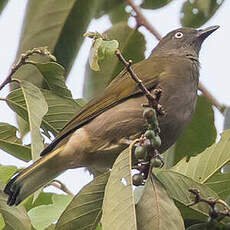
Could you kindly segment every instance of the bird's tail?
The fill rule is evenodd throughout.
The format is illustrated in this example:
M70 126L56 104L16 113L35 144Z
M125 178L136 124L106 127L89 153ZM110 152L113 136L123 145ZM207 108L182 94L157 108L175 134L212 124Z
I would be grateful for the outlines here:
M13 204L17 205L23 200L31 194L49 182L64 171L67 168L63 168L64 162L59 162L61 158L59 157L60 152L65 148L65 144L57 149L41 158L27 168L23 170L16 175L9 181L4 190L5 193L9 196L7 201L8 205L12 206Z

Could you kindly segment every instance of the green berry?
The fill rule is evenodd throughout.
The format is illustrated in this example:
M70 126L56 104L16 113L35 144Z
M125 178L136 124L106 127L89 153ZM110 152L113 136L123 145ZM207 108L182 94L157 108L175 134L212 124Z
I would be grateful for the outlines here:
M159 148L161 145L161 139L159 135L158 135L154 136L154 137L151 141L151 143L154 148Z
M140 174L135 174L132 176L133 184L133 185L138 186L143 185L144 184L144 180L142 175Z
M137 146L135 149L134 153L135 157L137 160L141 160L145 159L147 152L146 153L146 148L143 146Z
M147 130L144 135L145 137L149 139L153 139L155 136L155 132L152 130Z
M162 165L162 161L158 158L155 157L151 159L151 166L155 168L160 168Z

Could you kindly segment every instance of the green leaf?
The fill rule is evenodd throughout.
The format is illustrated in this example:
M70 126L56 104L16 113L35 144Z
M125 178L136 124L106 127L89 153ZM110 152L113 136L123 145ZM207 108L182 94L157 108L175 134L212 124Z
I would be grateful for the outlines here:
M112 24L116 24L117 23L122 22L122 21L127 23L128 21L129 16L130 18L130 13L126 12L125 8L128 6L124 3L123 3L121 4L117 7L109 12L109 16L112 23Z
M103 61L107 59L109 60L110 59L114 56L115 51L118 47L119 45L118 41L114 40L104 40L101 38L97 38L94 42L90 51L90 53L89 60L90 68L95 71L100 71L99 59L101 61Z
M134 63L144 59L145 44L145 40L142 34L136 30L132 29L124 22L114 25L110 30L106 32L108 39L113 39L119 41L119 48L126 59L132 58ZM107 59L102 62L98 62L101 68L101 72L96 72L90 69L88 64L86 68L86 73L84 85L84 97L89 99L100 93L110 82L120 71L124 68L122 63L118 59L114 54L114 57Z
M41 205L48 205L53 203L52 196L53 198L54 193L50 193L42 192L43 191L39 192L38 196L35 200L35 196L33 195L29 196L26 200L23 201L23 205L25 208L27 212L31 209Z
M215 13L225 0L220 1L212 0L195 0L193 1L187 0L183 5L181 12L182 16L181 18L181 22L182 26L187 27L199 27L201 26L209 20Z
M207 223L199 223L194 225L193 225L186 229L187 230L203 230L207 229Z
M77 112L79 112L81 108L84 103L82 100L75 100L68 98L64 98L57 95L48 90L41 89L42 94L43 94L48 105L48 111L42 120L42 127L43 127L48 131L50 131L55 135L63 128L65 124L75 116ZM12 92L8 95L6 100L8 104L19 116L28 121L27 106L26 108L25 99L21 89L17 89L12 91L10 91Z
M103 225L99 224L96 229L97 230L102 230L102 226Z
M29 124L26 120L19 116L17 116L18 127L20 134L20 138L23 139L23 138L29 131Z
M31 145L31 149L32 159L35 160L39 158L41 150L44 148L43 141L40 131L40 128L43 116L47 113L48 109L48 107L45 99L39 88L27 81L21 81L20 84L25 100L28 114L29 126L30 124L31 140L32 144Z
M0 14L1 14L8 2L8 0L1 0L0 3Z
M81 229L94 230L100 221L102 209L102 205L104 194L104 190L108 179L109 173L106 173L94 178L94 180L84 187L72 200L59 219L55 230L72 230Z
M0 229L4 229L5 225L5 224L2 214L0 212Z
M4 184L7 182L8 182L8 181L18 170L16 166L8 166L0 165L0 182Z
M63 97L72 98L72 95L70 90L66 87L65 82L64 73L65 75L65 70L62 66L57 63L53 62L43 63L33 62L33 64L37 67L44 78L44 84L46 85L45 89L46 88L50 90L54 93L58 95Z
M92 46L90 51L89 62L90 68L95 71L99 71L100 69L100 67L98 63L99 60L98 55L98 50L101 45L101 44L103 40L102 38L99 38L95 40Z
M48 106L48 110L47 114L43 117L43 124L47 129L55 134L57 134L72 118L76 116L77 113L81 110L83 101L78 102L78 100L74 100L69 98L64 98L52 93L51 91L46 90L42 90L42 92L47 102Z
M185 156L188 158L201 152L205 150L209 146L214 143L215 143L216 137L217 132L214 123L214 112L211 104L207 100L204 96L199 96L198 99L194 116L193 116L192 120L187 127L183 135L179 139L176 143L175 147L174 160L174 164L176 163Z
M2 186L0 184L0 212L4 219L5 225L6 225L5 229L14 230L31 230L31 224L28 216L27 215L23 206L11 207L7 205L7 195L4 194L2 190Z
M169 195L176 203L176 204L180 211L184 219L206 219L209 214L209 207L207 204L203 203L202 202L190 207L186 206L194 201L194 196L187 190L194 188L199 190L200 192L201 197L208 198L206 197L218 198L218 195L212 190L207 186L203 184L201 184L188 177L171 170L161 170L156 173L157 177L165 187Z
M225 200L229 197L230 193L230 175L229 173L225 173L217 172L219 173L215 173L210 179L209 178L205 184L209 186L212 190L216 192L221 199Z
M22 145L22 143L21 139L17 138L16 134L18 130L17 128L13 126L6 123L0 123L0 148L11 155L15 156L15 157L25 161L27 161L31 160L31 150L29 146L26 146Z
M164 187L154 175L150 173L145 186L143 194L136 206L136 210L138 229L145 230L159 229L160 230L181 230L185 229L182 217L179 211L171 198L169 198L168 194Z
M50 226L45 229L46 230L55 230L55 226L57 225L51 224Z
M183 159L175 165L172 169L175 171L187 176L200 183L206 183L214 174L219 172L219 171L224 165L230 161L230 144L229 140L230 136L230 130L227 130L221 134L221 140L216 144L214 144L198 155L194 157L191 157L189 161L187 162L186 163L186 159Z
M162 7L166 5L172 1L173 0L144 0L142 4L141 5L142 8L147 9L157 9Z
M66 195L63 195L53 194L52 199L53 199L53 203L48 205L41 205L31 209L30 210L28 213L29 216L31 220L31 222L33 226L36 230L43 230L48 227L54 222L58 220L62 213L70 202L71 201L71 197Z
M95 1L97 2L97 11L95 17L98 18L105 14L107 14L113 10L116 10L123 2L123 0L109 0L111 1L103 0L99 0Z
M134 196L132 186L131 163L131 154L129 149L126 149L119 155L114 164L107 184L105 190L105 194L103 203L103 207L102 222L103 230L111 230L109 229L118 230L122 229L131 230L137 230L136 219L135 207Z
M99 59L103 60L104 59L108 57L108 58L112 58L113 57L116 50L118 49L119 45L118 41L116 40L103 40L103 41L100 47L99 48L98 53L99 51Z
M97 1L85 0L77 0L59 1L53 0L49 1L43 0L39 1L29 1L28 4L26 14L24 21L23 32L21 38L18 54L19 55L24 52L35 47L48 46L50 52L54 54L57 59L57 62L64 66L68 74L84 38L83 34L86 30L97 9L96 7ZM23 74L21 74L19 70L16 74L19 79L27 80L40 87L43 81L38 71L32 66L27 65L23 70ZM39 58L35 60L44 60L44 58Z

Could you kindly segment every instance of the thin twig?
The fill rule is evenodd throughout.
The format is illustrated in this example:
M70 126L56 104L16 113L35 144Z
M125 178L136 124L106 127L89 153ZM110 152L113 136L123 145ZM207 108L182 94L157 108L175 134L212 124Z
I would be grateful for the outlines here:
M29 50L22 54L21 55L17 63L13 64L12 68L11 68L10 72L6 78L0 86L0 90L6 85L12 81L12 75L22 66L26 64L30 64L30 62L27 62L27 59L34 54L44 55L48 56L51 60L56 61L56 58L48 51L47 47L37 47L39 48L34 48L31 50Z
M152 95L148 89L147 89L143 83L139 78L134 72L132 69L131 64L132 66L132 61L130 60L127 62L119 50L117 49L115 52L115 54L118 58L124 65L132 78L137 84L138 86L142 91L145 95L148 100L149 104L148 106L149 106L155 109L159 115L165 115L165 111L164 113L162 106L158 103L159 96L160 98L161 91L162 90L158 89L153 90L153 94Z
M225 108L226 108L226 106L219 103L213 96L204 86L200 81L199 85L199 89L202 93L208 100L211 104L217 108L221 113L223 113Z
M136 5L133 1L134 0L126 0L126 4L132 7L136 14L136 19L137 23L139 26L143 26L153 34L156 38L156 39L161 40L162 38L160 34L158 32L149 22L142 12L140 7ZM225 107L225 106L220 104L209 91L205 88L201 82L199 82L198 88L212 105L216 107L222 114Z
M126 3L132 7L132 8L135 12L136 14L136 18L135 16L138 26L143 26L147 29L159 40L161 40L162 37L161 36L155 28L151 25L147 19L143 14L141 11L141 8L134 3L133 0L127 0Z
M72 197L74 197L74 194L66 187L67 186L60 181L58 180L54 180L49 184L47 185L51 185L61 190Z
M187 207L188 207L192 206L201 202L208 204L211 210L210 214L209 214L211 218L215 219L220 220L225 217L230 217L230 210L228 204L224 201L223 200L210 197L206 198L201 197L200 191L199 190L194 188L195 189L189 189L188 191L195 195L194 200L193 202L187 205ZM223 209L224 210L219 210L215 208L217 204L218 204L222 205Z

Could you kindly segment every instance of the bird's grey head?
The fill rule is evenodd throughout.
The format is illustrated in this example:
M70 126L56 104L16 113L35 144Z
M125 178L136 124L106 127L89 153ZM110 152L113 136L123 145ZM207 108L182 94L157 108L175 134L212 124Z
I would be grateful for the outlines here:
M199 30L192 28L181 28L174 30L170 32L164 37L163 37L159 43L154 49L152 52L152 54L160 55L165 54L169 54L173 53L178 54L184 55L182 54L190 55L196 57L198 57L201 46L204 40L212 33L220 27L218 26L212 26L205 29L199 29Z

